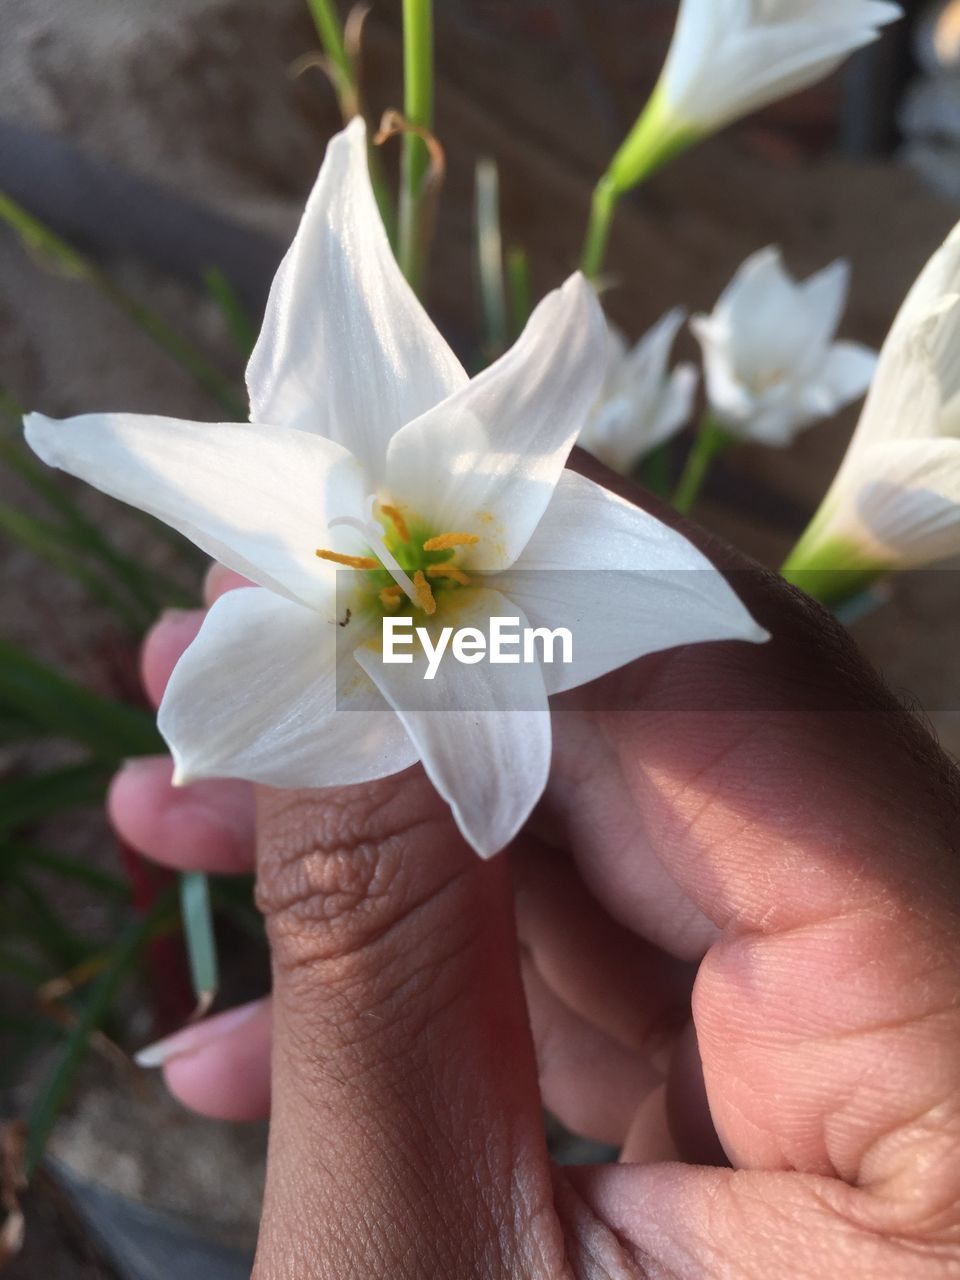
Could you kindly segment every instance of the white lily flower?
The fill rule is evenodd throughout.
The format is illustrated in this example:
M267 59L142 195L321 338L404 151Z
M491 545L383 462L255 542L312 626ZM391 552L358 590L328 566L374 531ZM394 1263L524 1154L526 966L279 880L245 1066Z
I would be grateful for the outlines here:
M905 300L881 352L877 374L846 457L814 521L786 565L787 576L802 580L801 574L820 569L854 569L867 576L894 568L916 567L960 553L960 225L928 263Z
M515 347L471 382L399 273L369 186L364 125L358 119L332 141L297 235L278 273L247 379L255 425L194 423L130 414L92 414L58 423L34 414L26 420L27 441L43 459L164 520L258 586L229 592L216 602L173 674L159 713L159 726L173 753L178 782L225 775L279 787L322 787L362 782L401 771L420 759L470 844L491 856L515 836L544 789L552 757L548 694L587 682L644 654L696 640L765 638L721 575L680 535L564 466L580 425L598 393L606 338L603 317L591 289L579 275L541 302ZM442 665L436 679L425 681L421 653L410 666L384 662L383 619L394 613L428 627L505 617L536 625L578 624L576 649L570 664Z
M899 5L881 0L682 0L676 28L657 92L660 109L678 130L700 135L714 131L766 105L816 83L831 74L851 52L876 40L881 27L903 16Z
M628 475L643 457L671 438L690 421L699 379L698 370L692 364L682 364L671 372L669 366L674 343L687 314L681 307L668 312L631 350L620 329L608 322L608 357L606 374L600 395L580 435L579 444L613 470Z
M849 287L849 265L841 260L799 284L785 270L779 249L771 247L752 255L740 268L710 316L695 316L690 324L703 349L708 400L713 417L732 435L775 446L787 446L802 429L833 414L865 393L876 369L876 353L854 342L833 341L846 304Z

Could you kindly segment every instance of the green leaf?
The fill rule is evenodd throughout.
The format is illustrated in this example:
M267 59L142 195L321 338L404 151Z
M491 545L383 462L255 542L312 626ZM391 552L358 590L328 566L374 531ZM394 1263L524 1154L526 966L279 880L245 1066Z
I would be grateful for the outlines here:
M51 875L77 883L102 895L125 901L130 899L130 885L120 877L91 866L82 859L50 851L27 842L17 841L0 842L0 863L25 864L39 869Z
M140 710L94 693L73 680L30 657L6 640L0 639L0 703L28 717L42 728L87 746L103 760L115 763L125 758L163 752L164 745L151 716Z
M64 925L43 894L21 870L7 865L4 869L4 878L8 891L12 890L19 903L19 909L23 916L24 932L47 956L56 968L64 970L71 969L89 955L94 948Z
M31 1175L36 1169L50 1134L75 1078L91 1035L104 1021L123 981L134 967L142 950L171 910L174 895L171 889L161 896L147 915L126 925L112 951L109 961L93 984L41 1090L29 1116L25 1160L27 1175Z
M99 762L90 762L58 769L29 778L14 778L0 783L0 837L56 814L77 807L95 807L103 804L112 767Z
M155 610L151 609L146 611L131 604L102 579L72 550L68 531L40 520L6 504L0 503L0 531L23 545L35 555L81 583L91 597L115 613L121 622L137 633L143 632L152 620Z
M180 877L181 912L193 987L199 1006L206 1010L212 1004L219 984L217 954L210 900L208 876L201 872L185 872Z

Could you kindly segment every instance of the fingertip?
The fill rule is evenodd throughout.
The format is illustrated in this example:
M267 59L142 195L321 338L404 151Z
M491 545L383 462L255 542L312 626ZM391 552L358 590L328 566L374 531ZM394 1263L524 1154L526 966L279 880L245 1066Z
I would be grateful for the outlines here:
M205 577L203 592L205 603L209 608L217 599L228 591L256 585L247 578L217 562L213 562Z
M199 633L205 616L204 610L169 610L164 612L148 633L144 641L141 653L141 676L144 687L153 705L159 706L173 670L182 655Z
M173 786L173 764L169 757L148 757L128 762L113 779L108 796L108 815L120 838L146 856L171 867L229 873L249 872L254 864L255 813L253 791L249 784L232 780L206 780L183 787Z
M171 1094L185 1107L209 1118L240 1122L265 1119L270 1112L270 1079L271 1001L263 999L208 1019L167 1042L173 1052L163 1064L164 1081ZM177 1053L178 1042L186 1047Z

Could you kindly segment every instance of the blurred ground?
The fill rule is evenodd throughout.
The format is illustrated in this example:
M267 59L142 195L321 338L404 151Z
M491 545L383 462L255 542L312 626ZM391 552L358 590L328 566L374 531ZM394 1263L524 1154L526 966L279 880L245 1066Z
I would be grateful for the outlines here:
M316 69L292 79L290 63L315 43L300 0L169 0L162 6L114 0L1 0L4 31L0 52L0 120L56 134L119 170L158 182L185 202L221 213L269 241L277 259L294 226L337 115L328 85ZM438 7L438 123L450 162L431 285L431 307L454 343L467 351L476 332L477 309L471 250L473 164L492 154L500 164L506 240L529 249L538 292L559 283L576 262L592 183L649 86L670 31L670 3L448 0ZM628 332L638 335L673 304L708 309L742 258L765 243L781 242L795 271L808 273L841 254L854 263L853 299L843 335L879 345L906 287L957 216L907 174L882 164L853 164L826 156L838 96L835 86L790 103L681 159L622 210L610 256L609 310ZM49 275L10 237L0 233L0 381L25 403L54 415L108 407L216 419L218 408L109 306L81 284ZM92 1089L60 1134L60 1154L160 1206L180 1208L185 1184L198 1214L224 1207L222 1181L250 1163L249 1141L198 1122L189 1129L190 1143L208 1144L194 1180L179 1186L166 1147L151 1153L157 1111L140 1112L126 1094ZM743 449L717 474L699 515L769 565L778 563L822 492L842 454L855 414L809 432L790 453ZM856 634L896 688L919 700L953 751L960 748L960 676L955 659L960 628L960 578L949 571L906 577L894 586L891 604L857 624ZM8 634L105 689L130 676L129 654L117 659L113 625L73 587L18 549L3 546L0 579ZM216 311L198 290L157 270L178 244L110 264L129 288L193 334L232 370L240 371ZM377 110L398 101L399 35L398 4L381 0L369 16L365 36L367 92ZM127 204L95 207L95 247L129 233L145 208L134 195ZM156 555L138 525L90 493L82 500L112 523L130 548ZM238 1231L256 1218L256 1168L230 1220ZM78 836L94 857L111 855L101 827L94 825ZM92 199L89 190L61 199L65 224L91 212L69 204ZM25 500L9 478L0 476L0 497ZM21 1277L48 1274L34 1257Z

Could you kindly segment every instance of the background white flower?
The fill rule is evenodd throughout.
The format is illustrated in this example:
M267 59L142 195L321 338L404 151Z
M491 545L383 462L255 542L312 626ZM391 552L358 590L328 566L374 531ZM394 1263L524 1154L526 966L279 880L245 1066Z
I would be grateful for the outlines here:
M849 266L841 260L799 284L784 269L779 249L771 247L752 255L740 268L710 316L695 316L690 325L703 350L707 393L711 412L718 422L733 435L776 446L788 445L801 429L835 413L864 394L876 368L876 353L858 343L833 341L845 307L849 286Z
M903 16L900 6L883 0L682 0L674 36L658 89L662 110L684 127L702 133L719 129L732 121L821 80L835 70L849 53L875 40L881 27Z
M604 369L606 327L593 291L579 274L541 302L514 348L471 382L406 283L393 258L370 187L364 126L358 119L332 141L294 242L279 269L247 376L254 424L194 423L130 414L91 414L59 424L34 413L26 421L27 440L41 458L164 520L257 585L222 596L172 674L158 717L181 781L225 775L282 787L321 787L365 781L401 771L420 759L469 842L483 855L494 854L516 834L545 788L552 754L548 694L587 682L644 654L697 640L765 637L725 581L684 537L563 466L597 393ZM425 625L485 625L492 616L519 617L521 625L576 626L574 662L561 667L444 664L435 681L423 682L421 661L404 667L382 662L382 618L402 610Z
M799 569L814 563L820 568L872 565L879 569L922 565L960 552L960 225L925 267L906 299L881 352L877 374L849 450L815 520L787 564Z
M665 314L655 327L631 348L619 329L608 322L608 359L606 377L599 397L580 436L579 444L608 466L621 474L629 474L644 456L668 440L690 421L699 380L698 370L692 364L681 364L671 372L669 366L674 343L687 313L680 307Z

